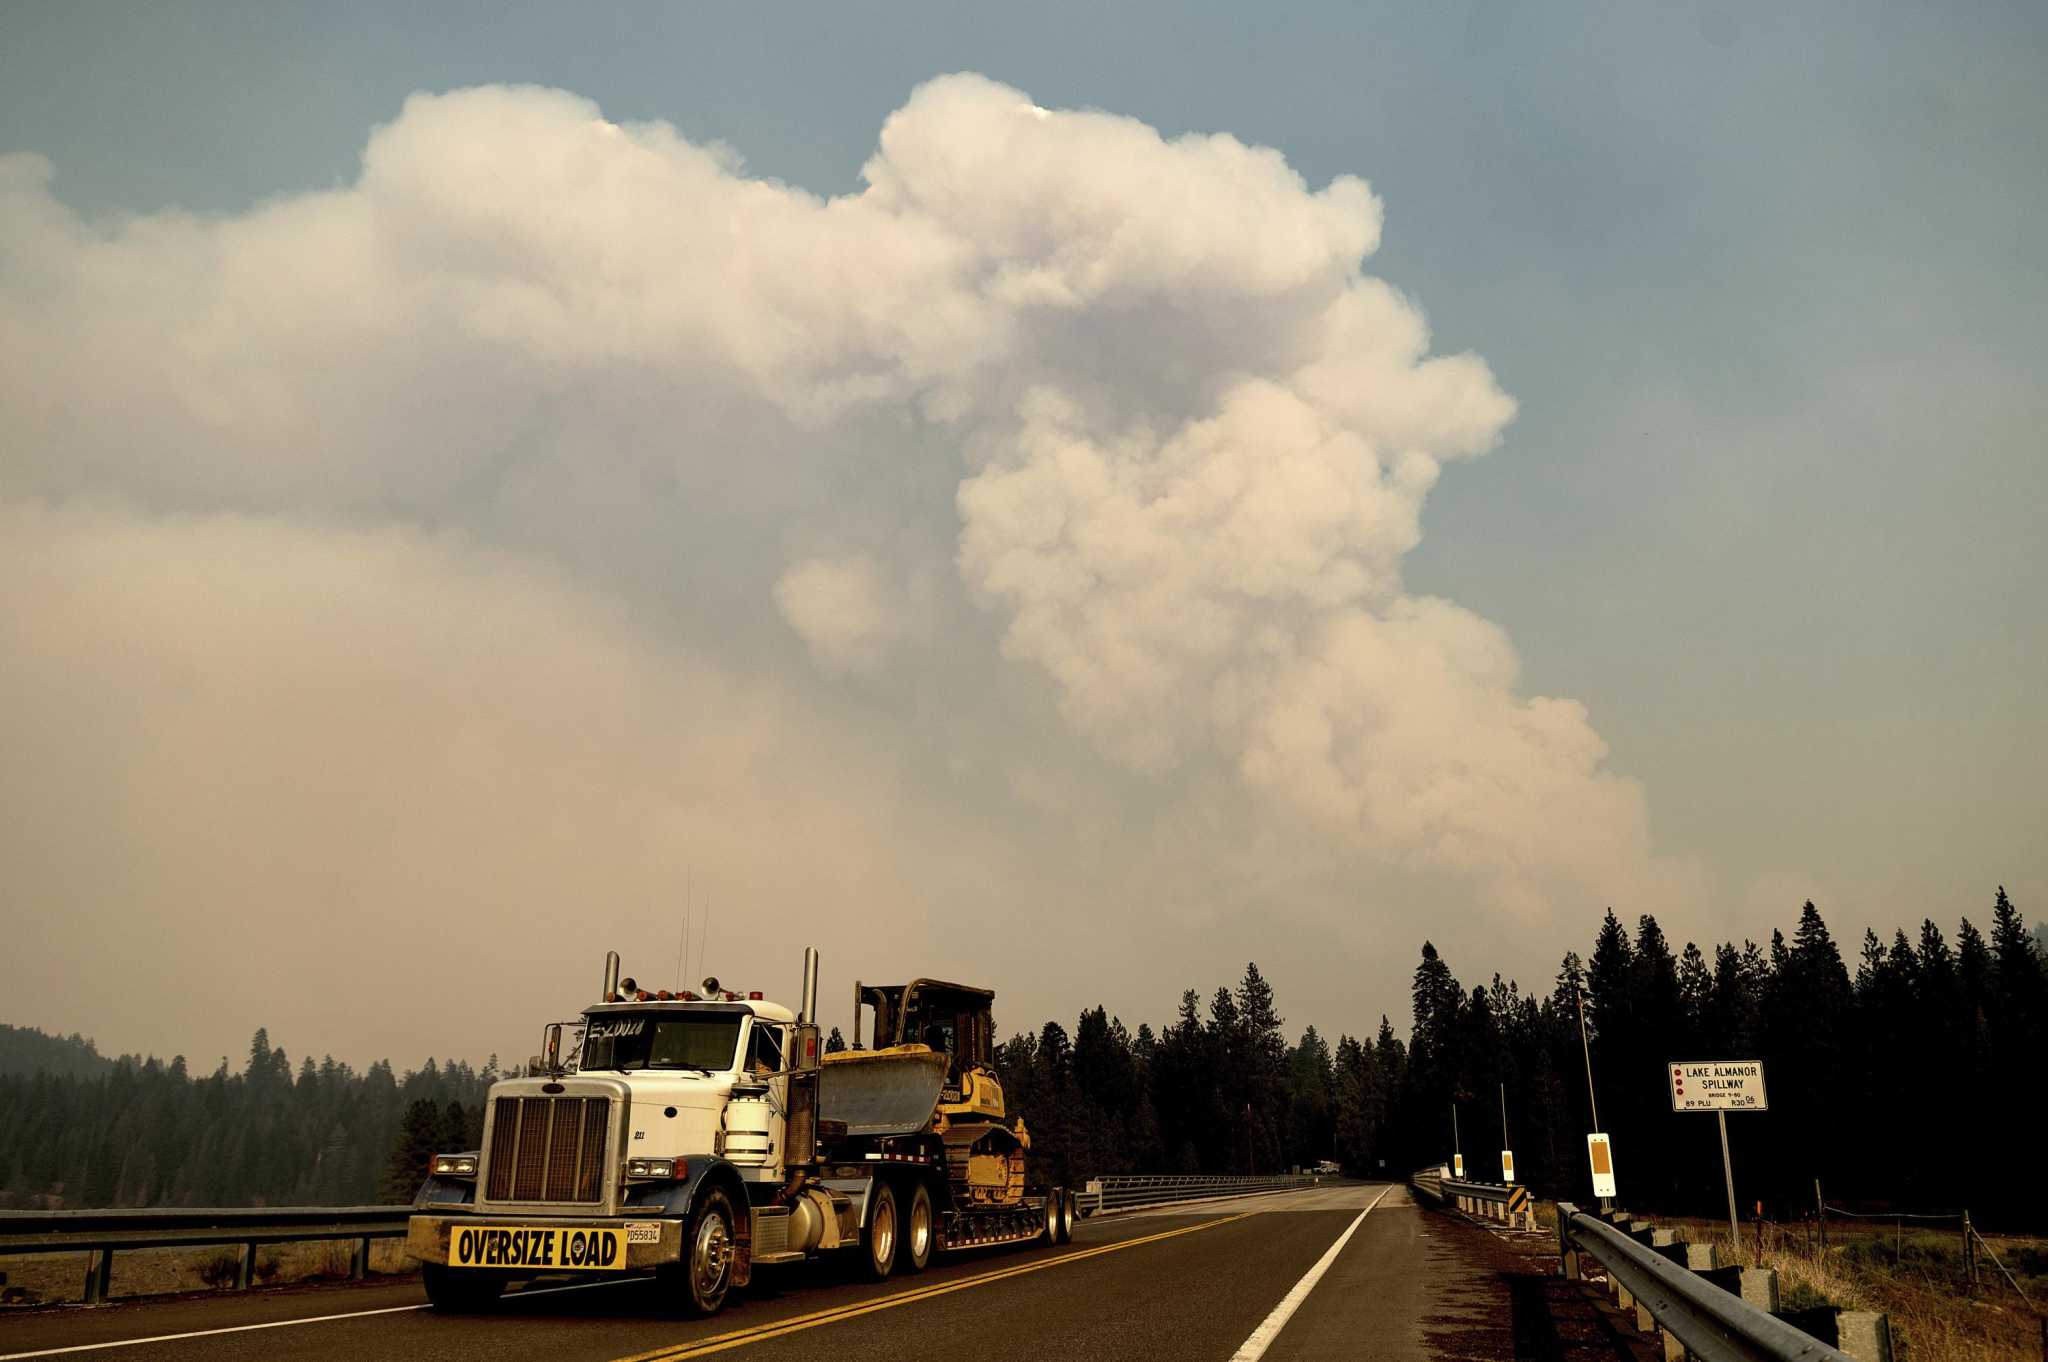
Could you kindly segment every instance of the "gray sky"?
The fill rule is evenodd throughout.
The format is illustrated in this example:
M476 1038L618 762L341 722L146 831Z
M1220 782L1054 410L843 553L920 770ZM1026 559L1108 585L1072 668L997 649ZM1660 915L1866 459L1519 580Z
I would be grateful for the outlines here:
M931 972L991 984L1010 1027L1102 1002L1135 1024L1260 962L1292 1023L1355 1033L1406 1010L1406 979L1426 935L1469 983L1497 971L1542 984L1610 904L1703 943L1785 926L1812 895L1839 935L1986 912L1996 882L2042 917L2043 456L2045 20L2038 6L1575 7L1159 6L1010 8L836 4L729 23L691 7L12 5L0 18L0 838L4 1020L96 1034L105 1049L235 1055L258 1023L295 1054L524 1053L539 1022L582 1001L608 944L644 975L672 974L683 907L710 918L709 968L786 993L803 942L823 947L832 998L853 980Z

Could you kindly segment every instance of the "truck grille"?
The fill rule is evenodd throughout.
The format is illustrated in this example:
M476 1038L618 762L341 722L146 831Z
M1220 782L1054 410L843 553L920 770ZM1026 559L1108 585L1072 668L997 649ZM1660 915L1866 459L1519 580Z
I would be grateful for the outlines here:
M603 1199L610 1115L608 1099L601 1097L501 1097L495 1100L487 1172L487 1197L494 1201L597 1203Z

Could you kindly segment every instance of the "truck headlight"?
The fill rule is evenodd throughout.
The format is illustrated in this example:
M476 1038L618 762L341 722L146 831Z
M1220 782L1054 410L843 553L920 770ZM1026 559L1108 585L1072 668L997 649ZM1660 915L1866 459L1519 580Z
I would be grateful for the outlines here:
M663 1180L682 1180L688 1177L687 1160L679 1158L634 1158L627 1161L626 1176L630 1179Z
M474 1154L459 1154L455 1155L436 1155L432 1162L432 1173L437 1176L461 1178L475 1178L478 1174L478 1156Z

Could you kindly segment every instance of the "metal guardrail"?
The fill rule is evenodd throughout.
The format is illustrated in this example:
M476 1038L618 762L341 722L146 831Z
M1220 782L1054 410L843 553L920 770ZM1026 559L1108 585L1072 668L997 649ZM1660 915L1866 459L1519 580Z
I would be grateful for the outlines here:
M1531 1197L1527 1186L1439 1178L1440 1197L1459 1203L1461 1209L1488 1215L1495 1220L1510 1221L1520 1217L1528 1228L1534 1227Z
M1636 1306L1639 1327L1648 1327L1642 1317L1646 1314L1666 1335L1665 1357L1689 1355L1703 1362L1849 1362L1849 1355L1815 1338L1705 1278L1611 1224L1568 1203L1558 1203L1558 1229L1565 1276L1579 1277L1578 1255L1589 1256L1605 1267L1623 1305Z
M1117 1175L1091 1180L1077 1198L1077 1208L1085 1215L1146 1208L1179 1202L1255 1193L1292 1190L1319 1185L1321 1179L1318 1175L1232 1176Z
M245 1290L252 1281L257 1246L283 1242L356 1240L349 1273L353 1280L366 1275L371 1240L404 1236L413 1207L408 1206L253 1208L180 1208L30 1212L0 1212L0 1256L81 1252L90 1254L83 1298L86 1305L104 1304L111 1281L113 1253L122 1250L232 1245L240 1247L234 1286Z

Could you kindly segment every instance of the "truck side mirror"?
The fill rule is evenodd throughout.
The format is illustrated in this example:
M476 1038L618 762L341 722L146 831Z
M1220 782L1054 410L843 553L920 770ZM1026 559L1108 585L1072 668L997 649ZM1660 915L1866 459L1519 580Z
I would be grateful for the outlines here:
M811 1071L820 1068L821 1054L820 1028L814 1024L798 1024L794 1029L793 1054L785 1061L793 1071Z
M561 1059L562 1023L550 1023L545 1030L544 1058L546 1072L552 1076L562 1072Z

